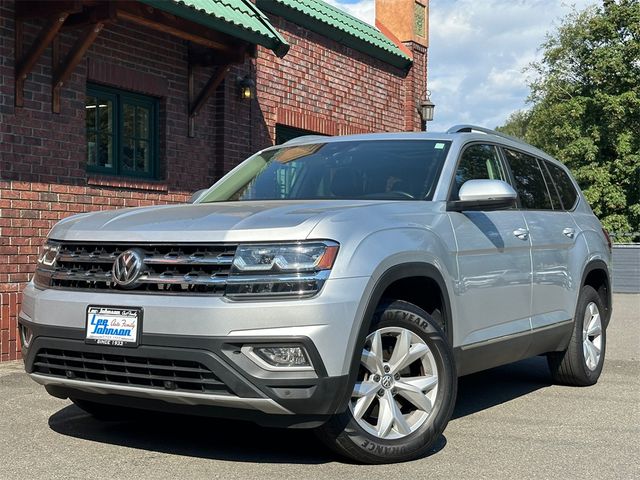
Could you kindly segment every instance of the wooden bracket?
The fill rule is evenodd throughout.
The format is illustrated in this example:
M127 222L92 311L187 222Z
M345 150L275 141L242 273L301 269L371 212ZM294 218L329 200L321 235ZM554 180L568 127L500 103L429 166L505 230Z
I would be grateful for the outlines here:
M71 75L82 58L88 49L92 44L104 26L104 22L99 22L85 28L71 49L63 63L55 66L53 75L52 88L52 109L54 113L60 113L60 92L61 88Z
M24 107L24 83L31 71L46 49L51 43L70 14L67 12L62 12L49 19L30 48L26 55L22 58L23 44L23 21L16 16L16 20L15 77L15 105L18 107Z
M196 97L195 95L194 76L194 66L190 64L189 69L189 130L188 134L190 138L195 136L195 118L208 99L209 99L216 89L224 79L231 67L231 65L229 64L218 67L207 83Z

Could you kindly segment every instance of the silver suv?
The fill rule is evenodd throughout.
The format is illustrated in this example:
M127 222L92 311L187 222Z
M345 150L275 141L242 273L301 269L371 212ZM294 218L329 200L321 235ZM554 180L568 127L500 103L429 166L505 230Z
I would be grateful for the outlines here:
M26 372L56 397L67 398L98 418L118 418L137 409L181 412L252 420L267 425L316 428L320 437L339 453L366 463L401 462L425 455L446 426L455 405L457 377L533 356L546 354L553 379L566 385L595 384L603 367L607 324L611 315L610 240L565 167L545 153L509 137L474 126L458 125L443 133L378 134L335 137L303 137L256 153L189 204L97 212L69 217L53 227L39 259L34 279L25 289L20 325Z

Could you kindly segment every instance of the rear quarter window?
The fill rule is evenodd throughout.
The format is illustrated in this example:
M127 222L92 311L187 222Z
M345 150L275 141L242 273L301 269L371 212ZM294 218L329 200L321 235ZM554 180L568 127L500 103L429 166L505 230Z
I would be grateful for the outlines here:
M574 185L566 171L560 167L550 162L545 162L549 172L555 184L563 204L563 208L566 210L571 210L575 205L578 195Z

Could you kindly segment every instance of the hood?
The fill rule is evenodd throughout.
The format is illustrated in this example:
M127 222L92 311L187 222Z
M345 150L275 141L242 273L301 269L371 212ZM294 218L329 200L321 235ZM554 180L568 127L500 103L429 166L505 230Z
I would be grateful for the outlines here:
M260 201L188 204L135 208L87 213L73 216L61 221L53 227L49 237L57 240L125 242L232 242L292 240L301 240L306 238L317 224L326 217L352 209L363 208L383 201L362 201L332 200L328 201Z

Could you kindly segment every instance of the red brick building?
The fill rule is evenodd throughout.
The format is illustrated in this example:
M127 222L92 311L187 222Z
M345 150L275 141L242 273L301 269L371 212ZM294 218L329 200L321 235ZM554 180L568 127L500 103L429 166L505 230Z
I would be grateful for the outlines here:
M53 224L68 215L95 210L187 201L193 192L207 186L256 150L306 132L331 135L377 131L419 130L420 122L416 107L425 96L428 24L427 0L377 0L377 29L318 0L173 0L109 1L84 0L47 2L0 0L0 361L21 358L16 329L21 290L31 276L40 246Z

